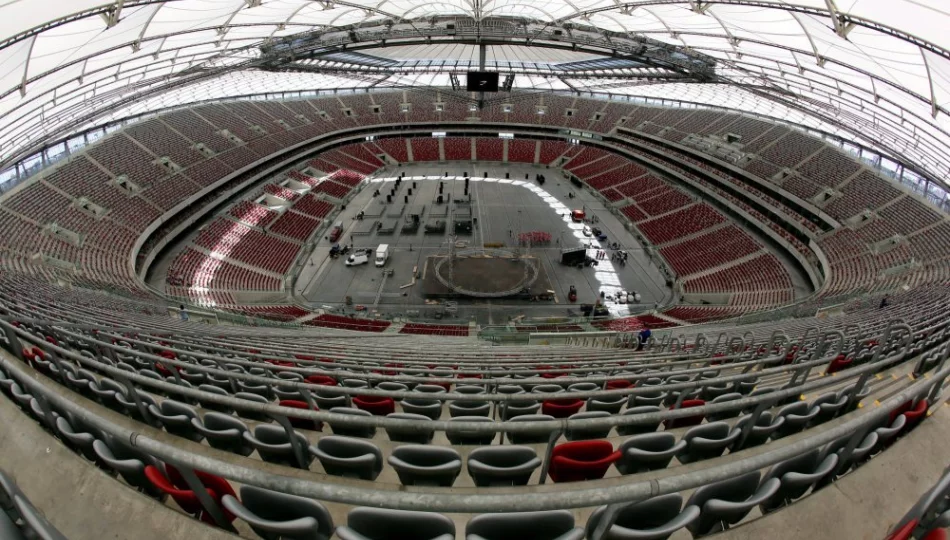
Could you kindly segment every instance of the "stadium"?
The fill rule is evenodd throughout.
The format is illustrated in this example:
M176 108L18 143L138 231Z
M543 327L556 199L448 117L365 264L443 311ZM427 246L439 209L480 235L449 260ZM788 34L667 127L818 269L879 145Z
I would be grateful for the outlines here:
M21 0L0 8L0 308L0 539L140 539L536 540L885 538L938 540L950 526L950 387L950 182L950 11L939 0L434 0L59 0L42 4Z

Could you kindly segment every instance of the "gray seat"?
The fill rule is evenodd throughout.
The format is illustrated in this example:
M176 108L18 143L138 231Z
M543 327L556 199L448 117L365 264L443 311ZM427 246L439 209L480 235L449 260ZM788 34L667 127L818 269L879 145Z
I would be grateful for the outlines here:
M850 456L845 458L842 454L851 439L852 435L845 436L829 444L824 451L825 456L834 453L838 455L838 462L835 468L827 475L816 482L815 489L819 489L833 482L836 478L845 473L849 470L856 467L869 458L871 453L874 449L878 442L878 437L877 433L872 431L866 435L858 445L853 450Z
M272 420L267 414L251 409L244 409L236 411L239 416L248 419L263 422L268 422ZM238 392L234 394L235 398L241 399L259 404L274 404L268 399L260 395L247 392Z
M742 411L738 409L730 411L724 411L716 413L707 413L706 416L708 422L712 422L737 417ZM708 405L715 405L744 398L741 393L735 392L732 393L725 393L718 396L711 401L706 403Z
M695 538L722 531L739 522L756 506L773 496L779 490L781 482L775 477L760 484L760 472L754 471L744 475L704 486L696 490L687 502L687 506L697 506L701 511L699 518L686 526Z
M506 436L512 444L537 444L549 442L549 433L538 433L534 434L524 433L506 432ZM515 417L510 420L511 422L524 423L529 423L555 420L554 416L539 414L532 414Z
M329 410L340 407L348 407L347 396L343 394L335 394L320 390L313 392L314 401L321 410Z
M342 540L455 540L455 526L453 521L447 517L436 513L357 507L350 511L347 517L347 525L338 527L335 534ZM411 536L406 534L411 530Z
M622 456L614 465L620 473L625 475L638 473L665 468L671 461L673 457L685 449L687 442L683 440L677 441L673 434L665 432L638 434L621 443L618 449Z
M26 540L26 538L21 531L11 519L6 512L0 512L0 538L11 540Z
M781 485L778 491L759 505L763 515L788 504L803 495L813 486L834 470L838 461L838 453L831 453L823 457L821 451L818 448L777 464L765 476L764 481L776 478L781 480Z
M393 449L387 461L396 471L401 483L406 486L419 485L433 485L445 487L451 487L460 473L462 464L460 455L453 449L444 447L417 445L405 445Z
M743 442L740 436L733 447L733 451L737 451L743 448L748 448L760 445L766 443L771 436L784 424L785 418L781 416L774 416L768 411L763 411ZM735 424L735 428L741 432L749 421L751 421L752 415L748 414L740 418Z
M14 383L10 387L11 395L15 402L21 407L28 410L33 399L32 395L21 388L20 384Z
M783 425L773 434L772 439L778 439L800 432L819 414L820 407L812 407L809 403L802 401L798 402L786 405L777 411L777 415L785 418Z
M233 414L233 409L228 405L213 402L207 399L201 399L201 407L207 409L225 414ZM227 391L219 387L207 384L200 384L198 390L218 396L223 397L230 397L230 393Z
M389 439L394 442L402 442L418 444L430 444L434 437L434 429L426 429L419 431L414 428L410 429L393 427L384 427ZM389 413L386 418L394 419L411 420L417 422L426 422L431 419L424 415L408 413Z
M701 390L701 398L705 401L709 402L722 395L732 393L736 383L722 383L720 384L708 384L703 386Z
M376 385L376 390L381 390L389 392L394 392L398 391L403 392L407 392L411 389L405 384L393 381L382 381ZM392 398L398 402L403 398Z
M578 428L570 426L566 428L564 435L568 441L598 439L602 439L608 437L611 429L609 426L605 427L582 427ZM568 420L582 420L594 418L603 418L611 416L607 411L589 411L576 413L568 417Z
M24 521L24 529L28 529L31 533L25 536L32 538L38 538L44 540L67 540L67 538L59 532L35 506L23 496L18 494L13 497L16 511Z
M677 531L687 526L700 516L700 508L688 504L681 512L682 498L679 494L669 494L656 497L637 503L631 503L620 510L614 523L600 540L664 540ZM587 519L586 534L588 539L593 540L593 535L607 507L600 507Z
M596 391L601 389L601 385L591 382L582 382L580 383L575 383L568 386L568 392L585 392Z
M299 442L302 449L303 464L299 462L287 433L282 426L262 424L255 427L253 433L246 431L242 434L245 441L255 449L263 460L268 462L288 465L307 470L312 457L307 451L309 444L305 436L296 431L292 432Z
M401 407L404 412L427 417L432 420L438 420L441 415L442 409L442 401L435 399L431 399L419 397L404 398L401 402Z
M347 425L343 423L335 421L327 421L331 428L332 432L336 435L365 438L369 439L375 436L376 430L375 426L361 426ZM365 417L373 417L372 413L359 409L347 407L336 407L330 410L331 413Z
M477 487L526 485L535 469L541 466L541 461L534 450L528 447L504 445L506 446L487 446L473 450L468 457L467 470Z
M628 399L628 407L653 406L658 406L662 404L667 397L667 393L659 390L651 390L651 391L629 396Z
M83 431L78 427L74 427L71 422L64 417L60 417L56 419L56 427L62 440L70 447L79 452L90 461L99 461L93 446L96 439L96 434Z
M378 447L372 443L361 439L338 436L327 436L319 439L316 446L310 446L309 450L320 462L327 474L338 476L357 478L368 480L375 480L382 470L383 464L383 456Z
M93 443L93 448L100 461L106 466L120 475L129 485L153 498L164 500L167 496L155 487L153 483L145 476L145 465L159 466L158 462L149 456L140 454L123 447L122 445L113 443L111 447L102 441L96 439Z
M304 399L299 389L287 386L282 386L278 385L278 386L273 387L272 391L277 400L296 400L300 401Z
M210 411L204 414L203 419L195 418L191 419L192 428L206 439L209 445L214 448L231 452L246 456L250 455L253 451L253 447L248 444L242 434L248 431L247 425L237 418L216 412Z
M275 395L272 386L264 383L240 380L237 380L237 384L239 392L244 392L259 395L269 401L274 399Z
M693 427L687 431L682 440L688 444L676 457L682 463L689 463L700 460L720 456L737 440L741 433L740 431L732 428L726 422L714 422Z
M478 433L454 429L450 429L446 431L446 436L452 445L490 445L497 436L496 432ZM495 422L490 418L479 416L464 416L449 419L449 424L460 422L467 422L490 423Z
M477 401L459 400L450 402L448 406L450 417L455 418L465 416L481 416L488 417L491 413L491 403L487 401Z
M241 501L230 495L224 495L221 500L223 507L232 514L248 523L257 535L266 540L292 539L297 540L327 540L332 536L334 529L332 518L328 510L319 502L311 499L267 490L245 485L240 488Z
M885 449L903 432L907 424L907 418L902 414L896 417L890 424L875 429L874 432L878 437L878 441L872 453L876 453Z
M814 426L823 423L832 419L842 412L847 404L848 396L844 393L827 393L820 396L813 401L811 407L818 407L819 411L809 424L809 426Z
M520 416L533 415L537 413L541 407L541 402L529 400L527 401L512 401L504 402L501 406L503 420L507 421Z
M349 388L369 388L369 384L366 380L360 379L347 378L342 380L342 386Z
M575 526L574 515L568 510L553 510L551 511L488 514L476 515L466 524L465 535L466 540L523 540L527 539L536 540L582 540L584 536L584 530Z
M637 434L655 432L662 421L658 419L645 423L638 424L618 425L616 428L617 433L622 436L636 435ZM662 409L657 405L641 406L629 408L621 414L625 416L642 414L657 413Z
M201 441L204 437L201 433L195 430L192 424L192 419L198 419L198 415L194 408L187 405L170 399L165 399L159 407L152 405L149 406L149 413L160 422L167 432L177 436L184 437L196 442Z
M549 383L545 383L534 386L531 390L531 393L544 394L555 394L559 393L564 392L564 388L557 384Z
M603 411L612 415L620 412L627 400L626 396L618 396L614 397L604 396L606 397L593 398L589 398L586 403L586 411L590 412L599 411Z

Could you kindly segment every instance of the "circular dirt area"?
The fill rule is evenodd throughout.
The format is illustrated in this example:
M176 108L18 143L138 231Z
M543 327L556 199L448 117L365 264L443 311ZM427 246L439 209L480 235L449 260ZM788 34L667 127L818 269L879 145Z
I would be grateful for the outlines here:
M489 297L516 294L533 283L538 277L537 263L536 259L507 258L476 256L467 256L455 258L450 280L450 266L448 258L441 259L436 269L436 275L443 284L461 294Z

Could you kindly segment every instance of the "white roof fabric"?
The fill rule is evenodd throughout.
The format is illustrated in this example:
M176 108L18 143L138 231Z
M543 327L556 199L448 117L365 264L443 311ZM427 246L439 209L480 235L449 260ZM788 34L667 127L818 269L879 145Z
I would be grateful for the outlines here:
M945 0L638 0L546 0L542 2L519 0L121 0L105 3L95 0L9 0L0 6L0 167L39 149L43 143L104 121L156 107L263 92L443 83L440 75L286 73L261 75L243 66L260 55L258 45L267 40L303 32L375 24L385 20L423 24L429 16L457 15L482 20L491 17L514 17L552 27L570 22L645 37L701 52L718 60L716 84L625 85L622 79L547 77L542 87L587 92L669 97L748 110L762 108L762 102L779 103L768 110L824 115L813 123L841 122L854 137L908 161L938 180L950 173L950 138L947 134L950 103L950 11ZM588 60L588 55L557 50L508 45L492 47L487 59L500 69L518 62L555 63ZM478 56L471 45L435 46L395 46L363 52L391 60L471 60ZM516 76L515 87L538 87L536 79Z

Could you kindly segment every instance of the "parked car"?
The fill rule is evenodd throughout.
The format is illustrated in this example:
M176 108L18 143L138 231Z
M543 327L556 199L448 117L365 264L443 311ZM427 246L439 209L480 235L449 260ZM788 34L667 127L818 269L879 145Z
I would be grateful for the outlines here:
M369 254L365 251L360 250L350 255L345 262L346 266L355 266L365 264L370 260Z

